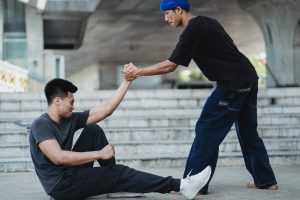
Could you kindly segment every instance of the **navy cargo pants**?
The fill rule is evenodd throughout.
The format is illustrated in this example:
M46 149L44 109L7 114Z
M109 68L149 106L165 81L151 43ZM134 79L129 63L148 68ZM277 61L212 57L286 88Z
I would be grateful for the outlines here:
M218 85L209 97L203 108L202 112L195 128L196 135L189 154L184 174L185 178L192 170L191 175L195 174L199 172L209 165L212 167L212 177L216 167L220 145L234 123L236 128L237 134L242 151L246 167L252 176L256 186L260 188L266 188L277 183L272 169L269 162L269 157L263 142L259 136L257 130L257 96L258 90L257 83L245 85L237 91L230 91L222 85ZM200 192L207 193L209 182Z

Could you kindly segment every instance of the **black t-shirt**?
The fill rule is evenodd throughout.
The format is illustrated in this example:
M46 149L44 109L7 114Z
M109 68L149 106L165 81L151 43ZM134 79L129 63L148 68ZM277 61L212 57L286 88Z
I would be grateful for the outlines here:
M89 114L89 110L82 112L74 112L70 118L64 119L61 123L57 123L52 120L47 113L43 114L33 122L30 128L30 133L29 137L30 149L31 157L38 177L43 187L47 194L51 192L60 180L62 176L64 171L69 167L65 166L60 166L56 165L49 160L43 153L38 146L39 143L48 140L57 140L60 146L64 150L71 150L72 146L73 139L75 131L86 126L86 124Z
M225 85L231 90L235 90L241 87L246 83L249 83L257 81L258 77L254 68L250 61L239 51L231 38L220 24L214 19L203 16L198 16L190 20L188 25L181 35L178 42L169 59L170 61L187 67L192 58L207 78L212 81L216 81Z

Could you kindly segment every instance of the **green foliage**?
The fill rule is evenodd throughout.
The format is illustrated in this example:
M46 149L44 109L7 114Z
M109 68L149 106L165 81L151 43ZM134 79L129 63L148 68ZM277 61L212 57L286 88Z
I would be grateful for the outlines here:
M266 88L266 80L267 74L266 63L265 65L266 61L263 59L259 59L251 58L250 60L252 64L255 68L259 78L259 87L262 88Z
M179 81L184 82L195 81L199 80L200 81L204 80L206 81L208 80L202 72L197 68L191 68L193 69L189 69L179 72L178 77ZM265 88L266 86L266 79L267 73L265 61L266 60L262 59L251 58L250 60L253 65L254 66L259 77L259 87L261 88Z
M202 72L197 68L189 70L186 70L179 72L178 76L180 81L185 82L193 81L198 80L208 80Z

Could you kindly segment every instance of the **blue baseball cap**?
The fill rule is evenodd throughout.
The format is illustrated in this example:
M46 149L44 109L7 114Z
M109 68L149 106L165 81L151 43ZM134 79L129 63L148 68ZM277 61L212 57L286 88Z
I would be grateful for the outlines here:
M179 7L187 11L189 11L190 7L188 0L161 0L161 2L160 7L161 11L172 10L177 9L175 8Z

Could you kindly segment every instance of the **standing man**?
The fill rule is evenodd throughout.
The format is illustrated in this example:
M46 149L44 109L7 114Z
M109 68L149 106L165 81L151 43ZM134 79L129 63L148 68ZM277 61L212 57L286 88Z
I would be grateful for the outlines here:
M124 80L112 98L103 106L90 109L83 112L73 112L75 99L73 93L77 92L77 87L67 80L59 79L52 79L45 87L45 93L48 104L48 110L34 121L31 126L29 138L31 157L38 177L46 193L57 200L81 200L88 197L107 193L122 192L127 192L144 193L151 192L168 193L171 191L180 191L187 199L193 199L199 190L208 182L211 173L211 169L208 165L202 172L184 179L175 179L171 177L162 177L147 173L135 170L123 165L119 165L115 163L115 153L114 146L109 144L103 130L95 124L111 115L120 103L127 91L131 81ZM72 144L75 131L81 128L84 128L79 138L72 149ZM101 167L93 167L94 161L98 161Z
M257 106L256 108L258 87L257 81L258 77L254 68L250 62L237 48L233 41L216 19L203 16L195 16L190 12L190 8L188 0L162 0L160 8L164 13L165 20L174 28L181 27L185 28L180 37L176 47L173 51L169 59L157 64L143 68L137 68L131 63L125 66L129 70L123 74L126 79L134 79L141 76L145 76L165 74L173 71L180 65L187 67L192 58L209 80L217 82L217 86L208 99L198 120L195 128L196 136L192 145L185 168L184 178L191 170L193 174L200 172L209 164L212 168L212 177L217 163L219 148L220 145L234 123L243 154L246 167L254 179L254 183L250 183L246 186L250 188L269 189L277 189L278 187L274 174L269 162L269 158L262 139L258 136L257 129ZM200 191L203 194L207 194L208 184Z

